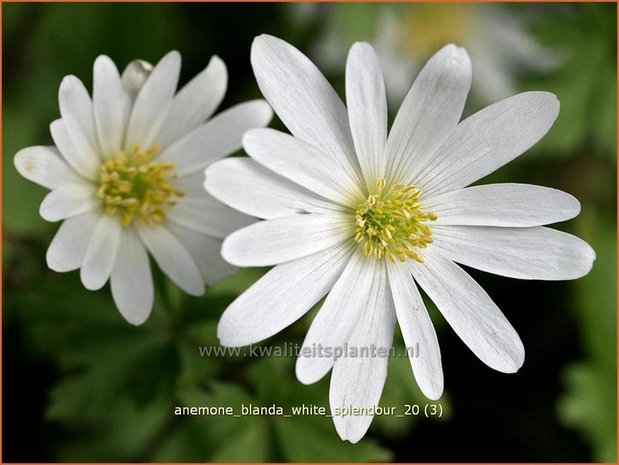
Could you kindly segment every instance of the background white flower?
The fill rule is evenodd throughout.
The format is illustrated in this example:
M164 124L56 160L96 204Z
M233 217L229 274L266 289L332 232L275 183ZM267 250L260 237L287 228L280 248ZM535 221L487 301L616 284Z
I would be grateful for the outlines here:
M113 298L122 315L133 325L144 323L151 311L155 295L147 250L158 265L178 286L191 295L202 295L204 286L235 270L221 259L219 252L222 239L232 231L251 222L250 218L223 205L202 189L203 171L207 165L239 149L242 135L248 129L267 125L273 115L266 101L258 100L237 105L207 122L222 100L227 86L227 70L222 60L214 56L206 68L176 94L181 62L180 53L173 51L164 56L155 67L141 60L133 61L121 76L109 56L99 56L94 63L92 100L81 81L74 76L66 76L59 87L60 118L49 126L55 145L24 148L15 155L15 167L23 176L51 190L41 204L40 215L48 221L64 220L47 251L47 264L55 271L64 272L79 269L83 285L90 290L101 289L110 277Z
M530 31L531 18L516 14L503 6L487 4L483 5L450 3L440 4L419 3L386 5L375 15L375 22L367 37L361 36L356 40L367 40L375 47L384 71L386 88L390 102L399 103L409 90L412 78L421 68L427 59L445 43L454 42L466 47L473 61L476 78L472 84L472 95L487 104L515 93L517 77L526 72L543 73L556 69L561 60L561 54L542 46ZM315 54L319 62L336 69L345 55L349 44L343 36L339 27L332 23L315 47ZM340 14L338 18L345 20L346 14Z
M429 399L438 399L444 390L441 357L435 332L416 284L422 287L466 345L488 366L508 374L517 371L524 361L524 349L519 336L485 291L455 262L497 274L524 279L562 280L579 278L589 272L596 254L585 242L574 236L540 226L566 220L579 214L579 202L570 195L550 188L520 184L501 184L465 187L504 165L531 147L549 130L560 109L556 96L543 92L528 92L503 100L459 122L471 81L471 63L465 50L449 44L434 55L418 75L388 133L386 94L378 60L369 44L357 43L351 48L346 68L347 109L319 70L297 49L277 38L263 35L254 40L251 59L260 89L293 136L269 129L250 130L242 140L250 159L225 159L207 168L205 186L212 195L244 213L266 220L232 233L223 243L222 256L237 266L276 266L228 307L220 321L217 332L223 346L240 346L264 340L290 325L326 296L305 338L304 347L390 347L397 319L407 346L420 345L419 356L409 359L418 385ZM387 358L376 357L341 358L300 356L295 367L298 379L311 384L333 369L330 392L331 407L370 407L378 404L387 372ZM341 438L356 442L366 433L373 415L333 417Z

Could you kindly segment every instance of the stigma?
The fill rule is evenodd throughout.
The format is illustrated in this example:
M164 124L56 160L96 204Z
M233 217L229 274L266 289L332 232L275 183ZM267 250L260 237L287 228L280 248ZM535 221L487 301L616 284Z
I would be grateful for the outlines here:
M437 215L433 212L426 212L422 210L420 202L421 190L415 186L396 183L387 188L385 179L380 179L375 193L370 193L365 201L359 205L355 211L355 241L363 245L364 253L377 259L386 258L392 262L405 262L408 258L423 263L423 257L418 253L418 249L426 248L428 244L432 243L432 232L428 223L437 219Z
M97 196L102 200L105 213L114 216L118 216L123 226L129 226L138 220L142 225L160 224L165 220L167 209L176 205L178 197L183 197L183 192L174 186L170 181L176 177L173 163L153 160L160 149L156 144L145 150L135 145L128 150L120 151L101 165L99 178L100 182Z

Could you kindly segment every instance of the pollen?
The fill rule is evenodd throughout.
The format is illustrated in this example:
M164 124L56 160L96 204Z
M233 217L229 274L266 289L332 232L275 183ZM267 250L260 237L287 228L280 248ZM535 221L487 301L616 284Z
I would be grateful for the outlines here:
M160 224L165 220L167 209L176 205L178 198L183 196L183 192L174 186L170 181L176 177L173 163L153 160L160 149L156 144L144 151L137 146L121 151L101 165L100 172L100 184L96 195L103 201L105 213L112 215L117 215L124 226L129 226L136 220L145 225Z
M437 219L437 215L432 212L423 212L420 202L421 190L413 185L394 184L387 188L385 179L381 179L378 184L376 192L369 195L366 201L359 205L355 212L355 241L363 245L364 253L377 259L386 258L393 262L403 262L410 258L423 263L423 258L416 250L426 248L432 241L432 232L428 223Z

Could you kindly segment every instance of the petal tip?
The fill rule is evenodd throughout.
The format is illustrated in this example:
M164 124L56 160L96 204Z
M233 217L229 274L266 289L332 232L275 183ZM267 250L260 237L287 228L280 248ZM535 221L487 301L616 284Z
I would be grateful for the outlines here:
M311 366L308 365L307 358L302 356L299 356L296 361L295 368L295 374L299 382L305 385L310 385L315 383L320 380L324 376L318 376L310 370Z
M221 346L226 347L242 347L249 344L239 340L239 329L237 326L230 322L226 315L228 314L224 312L217 326L217 337Z
M66 75L62 80L60 84L59 91L59 95L61 98L66 96L74 91L77 86L83 86L81 80L74 75Z

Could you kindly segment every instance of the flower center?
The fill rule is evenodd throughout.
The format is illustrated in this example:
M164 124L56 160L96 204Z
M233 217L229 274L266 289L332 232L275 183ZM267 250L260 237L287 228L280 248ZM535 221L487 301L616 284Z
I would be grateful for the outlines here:
M386 189L386 179L381 179L378 184L378 190L376 194L370 194L365 202L359 205L355 212L356 224L355 242L364 243L363 250L367 256L373 256L378 259L385 257L395 263L397 259L402 262L409 258L423 263L423 257L414 249L425 248L432 240L431 230L426 223L437 219L437 215L432 212L424 212L421 208L419 200L421 193L420 189L411 185L395 184Z
M474 15L469 8L456 4L437 5L433 4L421 4L409 9L401 18L399 30L399 39L402 50L413 58L424 58L432 54L445 44L452 42L462 44L466 43L473 28Z
M176 204L175 197L183 197L183 192L168 182L175 177L174 164L169 162L152 161L153 157L157 154L159 149L155 144L144 152L137 145L126 151L121 151L101 165L100 172L100 185L96 195L103 200L106 213L110 215L119 215L123 226L130 226L136 218L144 225L161 223L166 218L166 209Z

